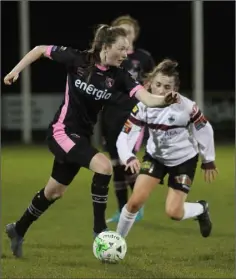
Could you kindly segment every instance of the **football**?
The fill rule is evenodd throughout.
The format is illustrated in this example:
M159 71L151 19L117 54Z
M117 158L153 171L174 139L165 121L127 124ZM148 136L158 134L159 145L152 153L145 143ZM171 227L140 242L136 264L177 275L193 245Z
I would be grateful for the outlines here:
M126 254L127 250L127 245L125 240L122 236L117 233L113 231L105 231L101 233L95 238L95 239L93 243L93 252L95 257L99 260L103 262L112 263L117 263L122 260L123 260Z

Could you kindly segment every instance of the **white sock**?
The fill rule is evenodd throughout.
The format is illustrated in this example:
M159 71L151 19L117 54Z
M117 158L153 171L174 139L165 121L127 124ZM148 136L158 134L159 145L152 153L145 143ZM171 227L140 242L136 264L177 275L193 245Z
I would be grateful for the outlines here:
M133 224L138 213L132 213L128 212L125 205L122 210L120 216L120 218L118 223L116 232L120 234L122 237L126 237L128 234Z
M199 203L193 203L185 202L184 205L184 215L182 219L182 220L187 219L198 216L199 215L203 213L204 209L203 205Z

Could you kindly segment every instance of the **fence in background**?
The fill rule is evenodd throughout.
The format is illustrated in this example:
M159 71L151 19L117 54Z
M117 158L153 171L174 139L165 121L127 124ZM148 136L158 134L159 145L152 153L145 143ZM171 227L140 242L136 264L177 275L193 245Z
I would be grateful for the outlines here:
M204 102L204 113L214 127L216 140L220 139L223 140L229 140L234 139L235 123L235 99L234 92L206 92ZM31 131L33 142L43 142L46 135L46 130L56 111L59 107L63 99L63 94L47 94L44 93L40 94L32 94L31 105L31 117L30 126L32 127ZM18 142L22 142L22 127L24 114L22 110L22 94L4 94L2 97L2 143ZM100 145L101 141L101 133L98 124L95 128L95 133L93 139L95 145ZM187 91L184 95L191 97L191 95Z

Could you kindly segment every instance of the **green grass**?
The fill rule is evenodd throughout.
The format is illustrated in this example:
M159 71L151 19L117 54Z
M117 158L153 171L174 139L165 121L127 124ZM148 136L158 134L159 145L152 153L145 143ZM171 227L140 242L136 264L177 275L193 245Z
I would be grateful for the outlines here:
M6 224L18 219L29 203L36 191L44 187L50 174L53 159L46 147L5 147L2 151L2 186L1 191L2 227L2 257L1 262L3 278L160 278L234 278L235 273L234 240L234 146L217 146L217 164L219 171L219 175L215 183L211 185L204 183L200 169L197 170L196 179L188 200L205 199L209 200L214 227L212 236L206 239L202 238L199 232L198 223L191 220L177 222L169 220L164 213L164 204L167 191L167 186L159 186L153 193L145 208L145 217L142 222L135 224L127 239L128 250L125 260L117 265L105 265L96 260L92 252L92 210L90 194L90 184L92 173L83 169L69 188L63 199L55 203L45 215L33 225L27 234L24 246L24 259L15 259L11 254L8 240L4 232ZM112 186L111 184L107 213L108 218L116 209L116 204ZM113 223L109 228L115 230L115 226Z

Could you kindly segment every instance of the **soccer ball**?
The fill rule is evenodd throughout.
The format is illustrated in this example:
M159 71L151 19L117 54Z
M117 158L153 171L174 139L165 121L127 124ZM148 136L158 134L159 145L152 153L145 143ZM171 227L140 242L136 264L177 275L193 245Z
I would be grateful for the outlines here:
M113 231L105 231L101 233L95 238L95 239L93 243L93 250L94 256L98 259L103 262L112 263L116 263L124 259L125 256L127 251L127 247L125 239L120 235L117 233Z

